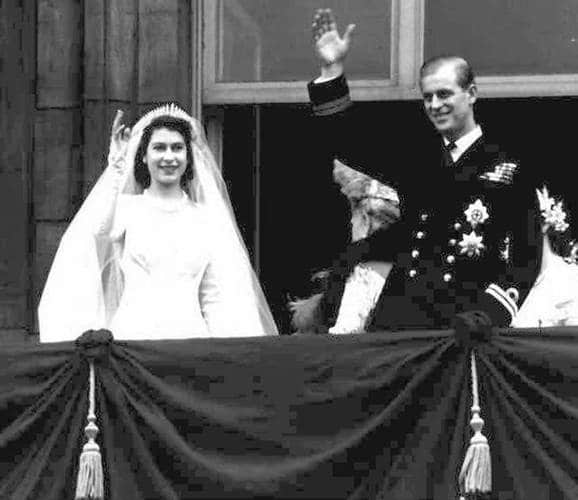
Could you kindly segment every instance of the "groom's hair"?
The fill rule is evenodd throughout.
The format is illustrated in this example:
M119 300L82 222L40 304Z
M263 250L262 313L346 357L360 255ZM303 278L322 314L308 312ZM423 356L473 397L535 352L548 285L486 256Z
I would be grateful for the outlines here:
M419 76L420 88L424 77L434 73L443 66L447 64L452 64L456 75L456 82L462 89L466 90L473 84L475 84L475 75L472 66L462 57L455 55L438 55L427 60L421 65Z
M193 156L191 143L192 139L191 127L189 123L181 119L170 116L161 116L152 121L144 130L134 159L134 174L136 182L144 189L150 186L151 179L147 165L143 161L153 133L156 129L165 128L180 133L183 137L187 152L187 165L184 173L181 179L181 186L186 192L188 183L193 177Z

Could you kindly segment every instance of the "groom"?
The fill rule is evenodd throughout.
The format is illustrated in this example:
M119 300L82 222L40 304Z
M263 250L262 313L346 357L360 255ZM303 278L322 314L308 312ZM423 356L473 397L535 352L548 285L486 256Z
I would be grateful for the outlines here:
M509 325L533 280L530 274L519 279L528 266L527 219L533 192L525 186L524 171L475 120L474 110L478 92L472 68L463 58L456 56L437 57L425 62L420 71L420 85L424 111L438 134L429 142L413 143L411 129L406 130L405 141L399 143L386 136L377 147L385 161L375 165L366 164L367 154L360 159L359 150L351 147L359 132L344 70L344 61L349 50L355 25L349 25L341 37L330 9L317 11L313 25L316 50L321 62L321 75L307 85L316 122L319 147L365 173L398 188L401 204L401 220L388 229L385 240L379 242L383 260L391 262L393 266L374 313L369 330L412 328L443 328L454 326L458 320L482 328ZM335 289L343 289L343 283L334 283Z

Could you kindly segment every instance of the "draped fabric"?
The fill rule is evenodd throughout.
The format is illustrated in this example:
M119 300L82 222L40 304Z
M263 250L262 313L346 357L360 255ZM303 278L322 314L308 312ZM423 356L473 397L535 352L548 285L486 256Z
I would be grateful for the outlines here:
M105 498L112 500L149 499L447 499L458 498L457 477L472 433L468 425L471 405L468 346L457 341L452 330L333 336L292 336L234 339L201 339L115 343L95 360L98 437L104 465ZM484 434L489 438L493 468L493 499L549 499L578 498L578 389L578 330L571 329L497 331L489 341L476 346ZM88 404L88 365L85 353L70 342L33 346L4 346L0 358L0 499L73 499Z

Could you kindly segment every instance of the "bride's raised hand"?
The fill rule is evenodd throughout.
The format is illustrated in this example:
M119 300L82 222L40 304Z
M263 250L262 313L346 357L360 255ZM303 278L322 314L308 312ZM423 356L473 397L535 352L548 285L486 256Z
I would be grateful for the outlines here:
M351 41L351 36L355 28L355 24L349 24L344 32L343 37L339 35L334 15L330 9L318 9L314 17L312 28L314 41L317 54L324 66L329 66L336 63L341 63L348 53Z
M123 111L117 110L112 127L109 151L108 162L118 173L123 173L125 166L125 158L130 135L130 128L122 124Z

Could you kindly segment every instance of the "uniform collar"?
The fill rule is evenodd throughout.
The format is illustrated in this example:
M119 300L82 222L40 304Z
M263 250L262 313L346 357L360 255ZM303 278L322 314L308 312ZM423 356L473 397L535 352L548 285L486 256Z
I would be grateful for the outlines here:
M455 141L455 148L451 152L452 160L455 162L483 135L481 127L478 124L475 128ZM443 142L446 147L450 142L447 138L443 137Z

